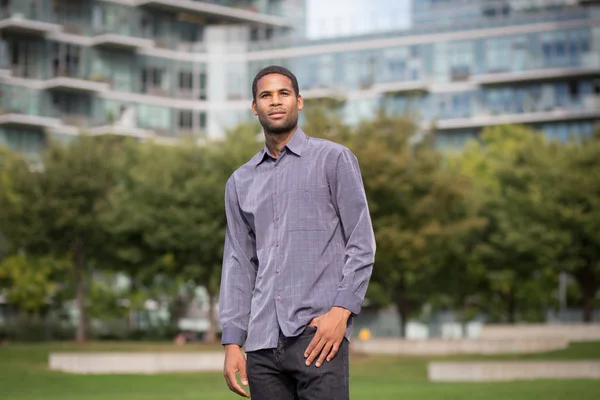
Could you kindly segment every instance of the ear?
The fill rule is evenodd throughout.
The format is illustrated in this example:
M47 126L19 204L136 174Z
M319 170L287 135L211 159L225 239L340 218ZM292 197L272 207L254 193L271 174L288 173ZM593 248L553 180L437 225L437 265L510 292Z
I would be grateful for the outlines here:
M304 104L303 99L301 95L298 95L297 100L297 106L298 110L302 110Z
M252 101L252 111L255 116L259 115L258 114L258 112L256 106L256 102L254 101Z

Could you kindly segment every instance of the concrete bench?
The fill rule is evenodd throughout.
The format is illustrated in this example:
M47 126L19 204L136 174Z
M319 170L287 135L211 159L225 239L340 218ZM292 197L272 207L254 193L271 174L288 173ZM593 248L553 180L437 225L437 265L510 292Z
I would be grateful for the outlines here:
M525 324L507 325L501 324L495 325L491 324L482 326L481 335L481 339L494 339L498 338L507 339L517 339L525 337L532 338L564 337L570 341L600 341L600 324Z
M152 374L163 373L222 371L224 363L224 352L192 352L188 353L180 352L112 352L100 353L94 352L88 353L82 352L64 353L50 353L49 358L49 365L52 370L81 374Z
M445 382L470 382L527 380L546 379L600 379L600 361L485 361L483 362L431 362L428 366L428 377L430 381Z
M501 339L444 339L410 340L386 338L379 338L362 341L353 340L352 349L357 352L368 354L411 355L440 355L463 354L501 354L532 353L566 349L569 343L567 338L545 338L541 339L531 338L511 339L507 340Z

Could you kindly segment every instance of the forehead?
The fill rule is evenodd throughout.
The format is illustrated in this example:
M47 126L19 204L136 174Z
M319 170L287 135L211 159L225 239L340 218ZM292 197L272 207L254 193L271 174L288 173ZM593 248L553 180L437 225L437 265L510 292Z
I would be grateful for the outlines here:
M284 75L277 73L272 73L264 76L260 78L257 82L257 92L259 93L262 91L280 90L285 88L291 90L293 90L292 80L288 77Z

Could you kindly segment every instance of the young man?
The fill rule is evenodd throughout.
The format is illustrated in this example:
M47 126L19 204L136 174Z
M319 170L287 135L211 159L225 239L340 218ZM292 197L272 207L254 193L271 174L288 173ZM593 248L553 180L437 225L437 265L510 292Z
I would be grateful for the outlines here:
M248 384L254 400L344 400L349 398L348 339L350 335L352 317L360 312L374 263L375 241L361 175L356 157L346 148L330 141L308 137L298 126L298 113L303 107L296 77L284 67L272 66L259 71L254 80L252 109L263 128L266 142L263 150L234 172L227 183L225 196L227 225L219 306L225 352L224 374L229 388L240 396L249 397L247 391L239 385L236 376L239 372L243 386Z

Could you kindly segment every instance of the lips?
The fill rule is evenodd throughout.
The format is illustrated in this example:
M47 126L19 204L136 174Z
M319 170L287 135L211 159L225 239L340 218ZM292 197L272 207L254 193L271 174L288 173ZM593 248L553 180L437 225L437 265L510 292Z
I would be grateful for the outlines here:
M285 112L283 111L275 111L268 114L269 117L281 117L285 115Z

